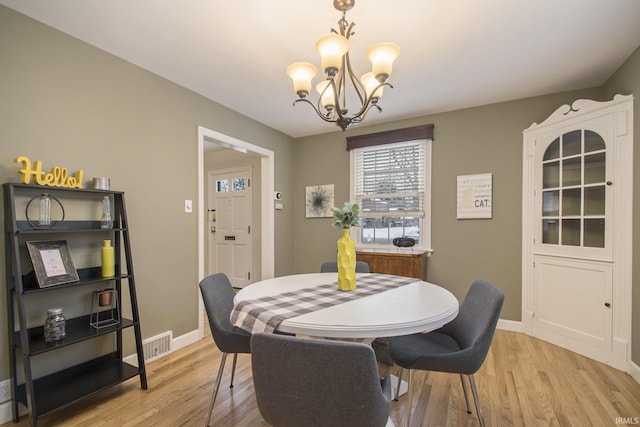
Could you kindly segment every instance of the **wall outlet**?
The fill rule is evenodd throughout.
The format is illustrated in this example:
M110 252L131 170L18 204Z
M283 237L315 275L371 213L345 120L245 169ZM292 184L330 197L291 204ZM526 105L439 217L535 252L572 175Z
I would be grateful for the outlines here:
M11 395L11 388L10 379L8 379L1 382L0 383L0 403L3 403L10 400L12 396Z

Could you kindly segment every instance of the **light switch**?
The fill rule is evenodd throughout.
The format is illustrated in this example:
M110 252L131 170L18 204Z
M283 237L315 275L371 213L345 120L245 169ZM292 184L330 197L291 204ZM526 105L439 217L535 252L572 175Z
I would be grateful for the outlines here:
M185 206L184 204L185 213L192 213L192 200L185 200Z

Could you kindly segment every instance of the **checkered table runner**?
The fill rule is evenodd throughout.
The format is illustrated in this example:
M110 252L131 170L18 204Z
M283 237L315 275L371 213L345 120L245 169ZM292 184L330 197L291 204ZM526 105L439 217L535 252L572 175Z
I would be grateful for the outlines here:
M357 299L416 282L419 279L379 274L370 274L363 276L359 276L357 280L357 288L352 291L338 291L337 286L337 281L330 283L252 300L242 301L234 306L230 318L232 325L251 333L263 332L272 333L283 320Z

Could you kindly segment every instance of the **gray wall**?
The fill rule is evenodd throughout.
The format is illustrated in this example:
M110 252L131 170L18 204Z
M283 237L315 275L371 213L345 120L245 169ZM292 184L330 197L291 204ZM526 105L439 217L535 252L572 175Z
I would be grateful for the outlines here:
M632 333L632 360L640 366L640 258L637 254L640 254L640 200L638 196L640 188L640 146L634 146L634 170L633 177L634 185L633 210L634 214L633 225L633 249L634 257L633 274L632 319L633 324ZM610 99L616 94L634 94L634 138L636 142L640 140L640 48L638 48L603 87L606 97Z
M293 139L142 69L4 7L0 7L0 182L17 182L19 166L12 161L20 154L43 162L44 169L61 165L72 171L83 169L88 180L95 176L109 176L112 189L125 191L130 224L143 337L149 337L168 330L179 336L198 328L197 255L197 159L197 125L203 126L275 152L275 186L289 194L293 175ZM290 212L283 211L276 214L276 275L292 273ZM9 377L6 326L6 293L3 286L0 299L0 380ZM184 214L184 199L194 199L194 214ZM5 269L4 261L0 264L0 274L4 283ZM0 257L4 260L4 239L3 235Z

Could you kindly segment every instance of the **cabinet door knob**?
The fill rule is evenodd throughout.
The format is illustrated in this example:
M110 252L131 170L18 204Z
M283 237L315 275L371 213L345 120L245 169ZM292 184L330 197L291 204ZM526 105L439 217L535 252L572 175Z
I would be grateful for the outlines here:
M607 301L604 305L606 306L604 307L610 308L611 306L612 305L608 302Z

